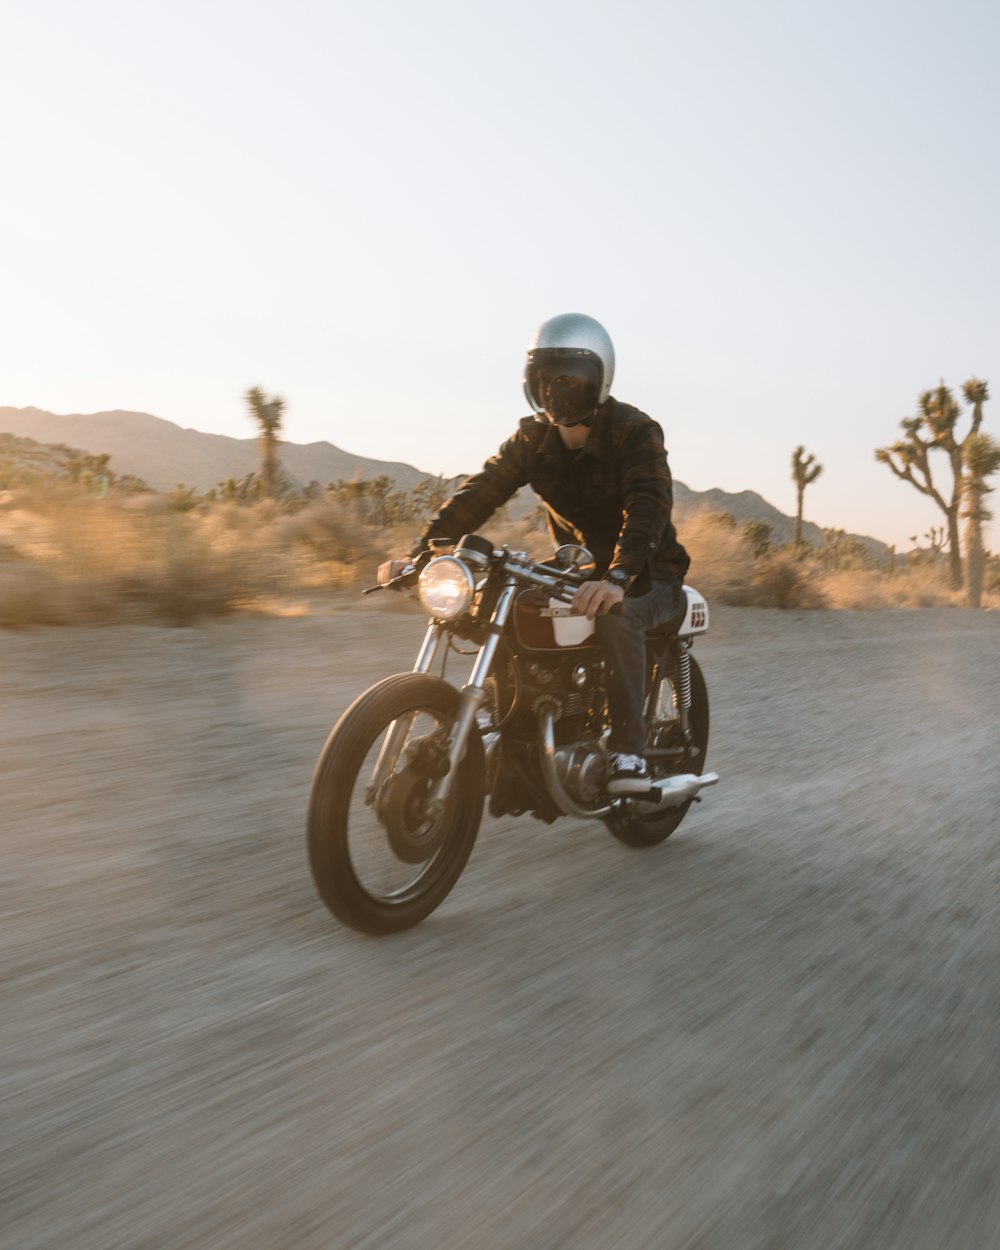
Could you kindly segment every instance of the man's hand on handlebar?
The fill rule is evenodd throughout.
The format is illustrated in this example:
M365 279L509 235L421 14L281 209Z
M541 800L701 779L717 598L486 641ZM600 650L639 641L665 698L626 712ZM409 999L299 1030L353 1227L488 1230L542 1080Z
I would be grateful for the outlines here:
M377 573L377 588L391 587L395 589L401 589L414 585L419 574L430 560L433 553L426 549L408 559L395 559L386 561L379 565Z
M377 582L379 586L385 586L403 574L405 570L413 567L415 561L408 559L392 559L379 565L377 573Z
M587 581L575 592L572 602L572 612L577 615L584 615L589 619L605 614L624 600L624 589L606 581Z

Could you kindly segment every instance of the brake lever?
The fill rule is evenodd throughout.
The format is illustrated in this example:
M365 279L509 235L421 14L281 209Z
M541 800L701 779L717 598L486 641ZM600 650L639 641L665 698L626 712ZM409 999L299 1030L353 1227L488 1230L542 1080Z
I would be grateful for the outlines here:
M377 584L362 590L362 595L368 595L377 591L389 589L398 591L409 588L416 584L419 577L419 569L412 568L407 572L402 574L384 584Z
M361 591L361 595L374 595L376 590L407 590L416 585L416 580L421 574L413 570L392 578L391 582L386 580L385 585L367 586Z

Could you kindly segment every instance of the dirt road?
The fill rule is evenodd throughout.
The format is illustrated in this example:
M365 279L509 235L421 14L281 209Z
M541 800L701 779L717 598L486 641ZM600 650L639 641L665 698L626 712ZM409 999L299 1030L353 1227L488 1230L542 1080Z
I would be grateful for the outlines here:
M0 635L2 802L2 1245L23 1250L160 1249L647 1250L978 1249L1000 1245L1000 820L1000 615L948 610L862 614L727 611L698 649L714 701L710 762L724 777L664 847L629 852L595 824L486 821L467 873L443 908L418 931L385 940L366 939L340 928L318 903L306 871L302 828L311 769L330 723L356 692L389 670L409 667L422 629L418 618L365 605L298 620L247 619L190 630L126 628Z

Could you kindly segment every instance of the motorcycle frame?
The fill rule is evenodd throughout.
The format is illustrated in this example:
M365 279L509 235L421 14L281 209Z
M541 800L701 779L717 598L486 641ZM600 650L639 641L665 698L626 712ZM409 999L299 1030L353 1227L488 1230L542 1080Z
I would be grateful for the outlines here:
M468 681L459 692L459 702L448 745L447 768L431 789L426 808L432 819L444 810L454 777L486 696L486 685L502 636L519 590L527 583L543 588L564 602L570 602L578 584L563 572L544 573L523 554L503 551L502 584ZM663 680L668 676L663 661L669 653L674 662L674 693L683 739L690 742L690 640L678 639L655 660L654 677L647 705L647 721L655 712ZM614 804L588 808L576 803L560 783L556 766L552 711L540 718L539 727L543 776L552 799L565 814L598 819L609 814ZM404 716L395 721L383 743L367 791L370 803L380 790L381 779L394 771L413 724L414 715ZM421 674L430 674L450 622L432 619L429 623L412 671Z
M427 801L427 813L435 817L443 810L451 790L451 784L480 709L486 698L486 684L517 593L525 581L548 590L564 601L570 601L577 585L567 585L566 576L544 574L523 555L505 551L504 569L505 576L468 681L459 692L459 705L452 728L445 774L434 785ZM561 784L556 770L551 711L539 724L542 774L552 799L566 815L600 818L610 813L613 805L605 804L588 809L575 802ZM674 695L684 741L690 740L690 641L682 638L670 652L677 668ZM432 620L428 627L412 672L430 672L448 622ZM381 774L383 753L386 765L393 770L410 728L411 718L397 721L386 740L375 769L376 776ZM661 685L666 675L664 664L666 650L657 659L646 712L647 721L654 714Z
M486 698L486 682L492 667L502 634L520 586L525 582L544 588L568 603L576 588L567 572L544 573L534 566L525 553L514 553L505 549L502 553L503 582L468 682L459 691L459 704L449 743L445 774L435 783L428 799L428 814L434 818L444 810L457 766L462 758L478 712ZM382 745L366 791L367 802L375 802L384 777L393 773L413 724L413 715L396 719ZM449 622L431 619L412 671L421 674L430 673Z

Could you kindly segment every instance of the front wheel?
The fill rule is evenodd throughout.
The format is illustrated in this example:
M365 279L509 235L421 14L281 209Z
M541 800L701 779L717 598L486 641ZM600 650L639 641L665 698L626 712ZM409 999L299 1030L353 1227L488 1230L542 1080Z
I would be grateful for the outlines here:
M461 874L476 839L482 813L485 769L481 739L474 730L456 770L444 809L435 815L428 808L429 796L446 763L449 738L460 696L453 686L434 676L408 673L387 678L359 697L337 723L322 751L313 779L308 815L308 854L315 885L327 906L344 923L365 933L384 934L415 926L443 901Z
M690 742L678 761L661 765L655 752L681 744L678 722L670 716L676 712L676 700L671 677L668 673L662 680L657 710L649 729L647 739L648 760L655 779L672 774L704 772L709 732L709 707L706 683L697 662L691 656L691 706L689 714ZM687 814L693 800L689 800L679 806L644 815L640 804L627 802L607 817L605 822L611 832L618 840L631 847L639 848L659 844L672 834Z

